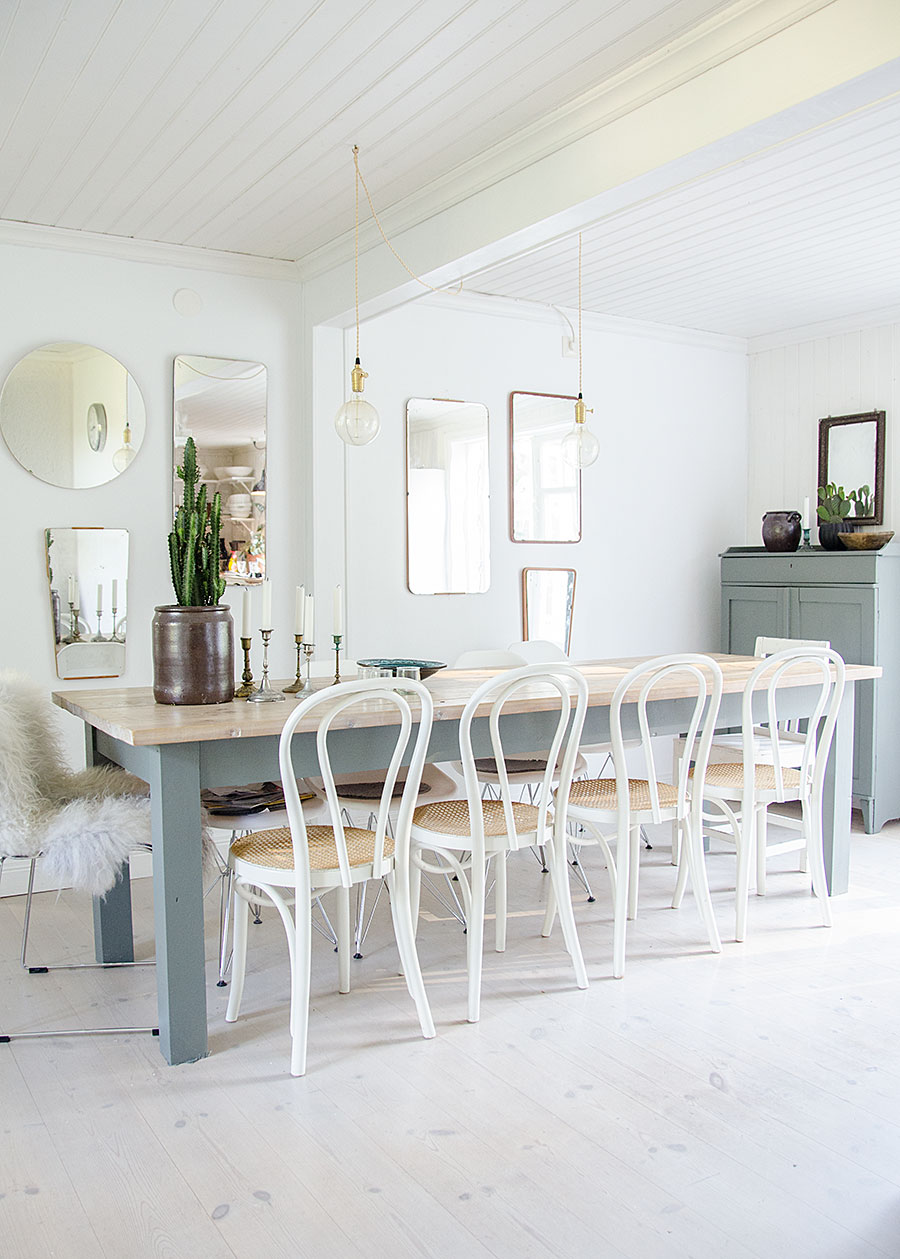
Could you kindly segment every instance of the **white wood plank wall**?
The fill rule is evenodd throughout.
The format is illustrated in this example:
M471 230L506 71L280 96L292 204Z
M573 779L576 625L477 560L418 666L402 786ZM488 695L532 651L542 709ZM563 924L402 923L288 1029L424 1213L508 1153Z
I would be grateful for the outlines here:
M894 418L900 350L900 325L897 321L750 353L750 416L747 544L759 544L762 513L768 510L800 508L806 495L814 502L817 484L818 420L823 417L879 409L887 412L886 453L885 526L891 529L900 518L900 444L895 439Z

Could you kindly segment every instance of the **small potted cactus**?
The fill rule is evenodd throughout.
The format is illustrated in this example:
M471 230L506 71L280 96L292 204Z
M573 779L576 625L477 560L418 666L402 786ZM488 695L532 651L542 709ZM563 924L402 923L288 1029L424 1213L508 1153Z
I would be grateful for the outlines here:
M234 694L233 624L229 607L218 604L226 586L220 571L221 498L217 491L208 504L206 485L198 486L200 475L193 438L187 438L183 465L177 468L177 474L184 484L183 502L176 510L173 528L168 540L171 574L177 604L156 607L153 623L154 696L157 702L175 704L203 704L229 702Z
M852 497L845 494L844 488L831 483L818 488L818 505L817 509L819 542L824 549L835 550L843 549L839 536L842 532L851 532L854 528L849 518L853 504Z

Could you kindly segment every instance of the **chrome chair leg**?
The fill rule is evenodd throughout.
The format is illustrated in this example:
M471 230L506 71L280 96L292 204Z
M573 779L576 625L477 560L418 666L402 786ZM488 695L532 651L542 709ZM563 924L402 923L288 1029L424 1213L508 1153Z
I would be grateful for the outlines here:
M592 904L596 899L594 895L589 881L580 860L580 845L572 845L571 846L572 857L570 862L573 872L588 894L587 901Z
M220 902L220 935L219 968L217 987L227 986L225 977L230 959L227 950L228 936L230 927L232 907L232 872L230 867L221 873Z

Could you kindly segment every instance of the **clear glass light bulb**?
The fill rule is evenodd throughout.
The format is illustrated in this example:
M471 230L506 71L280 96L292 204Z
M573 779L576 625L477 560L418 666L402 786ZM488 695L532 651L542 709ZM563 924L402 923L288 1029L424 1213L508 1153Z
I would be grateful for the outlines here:
M112 461L114 469L120 473L128 467L135 457L136 451L131 443L131 433L130 426L126 423L123 434L123 446L114 453Z
M380 431L380 418L375 408L358 393L354 393L339 409L335 418L335 428L338 434L346 444L354 446L365 446L375 439Z
M562 441L563 456L567 463L576 468L585 468L596 462L600 453L600 443L584 422L577 422Z

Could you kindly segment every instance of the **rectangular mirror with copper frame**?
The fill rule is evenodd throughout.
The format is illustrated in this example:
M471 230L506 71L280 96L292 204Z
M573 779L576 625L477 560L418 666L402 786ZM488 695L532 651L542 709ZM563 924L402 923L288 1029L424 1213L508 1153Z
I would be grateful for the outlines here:
M523 640L538 639L552 643L568 654L571 642L576 575L575 569L535 568L524 568L522 576Z
M835 417L830 416L819 420L818 483L820 487L833 483L843 488L847 496L868 486L869 496L863 496L863 506L870 505L871 511L857 514L857 503L854 501L854 513L850 518L855 524L883 524L884 467L885 463L885 411L872 411Z
M407 580L412 594L466 594L487 592L490 583L489 414L485 404L457 400L413 398L408 401L406 423L407 487Z
M581 471L567 463L563 455L563 440L573 427L575 398L571 396L515 391L509 395L510 538L513 542L566 543L580 542L582 534Z

